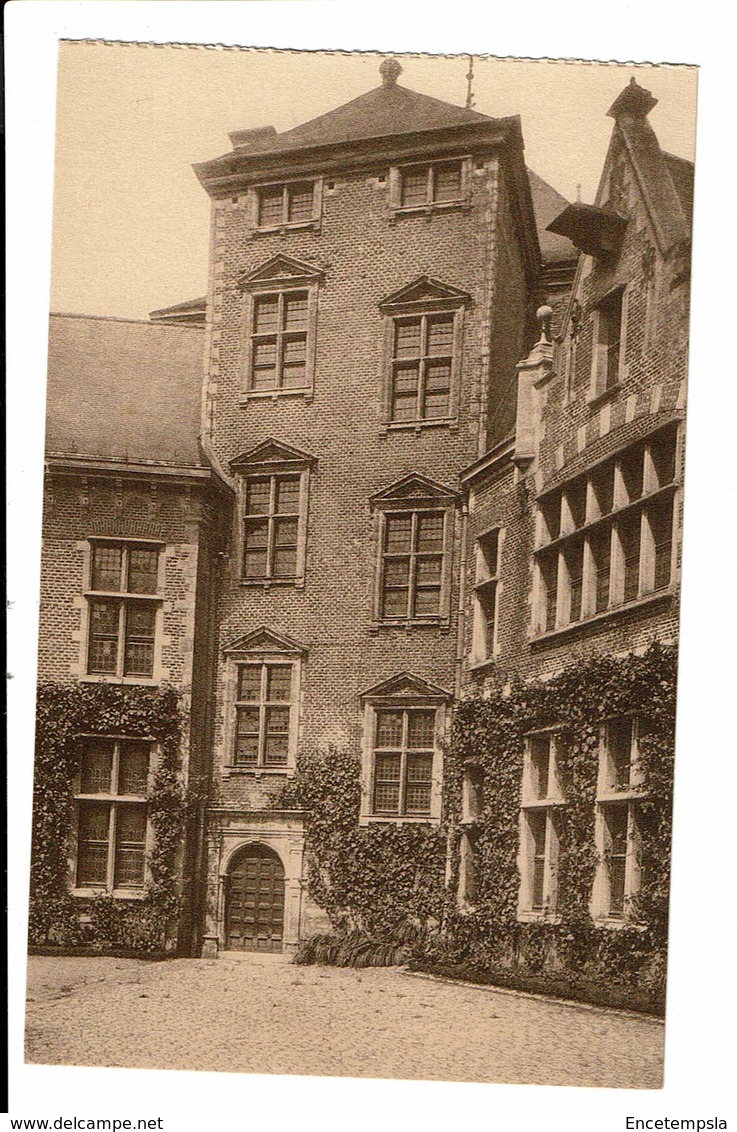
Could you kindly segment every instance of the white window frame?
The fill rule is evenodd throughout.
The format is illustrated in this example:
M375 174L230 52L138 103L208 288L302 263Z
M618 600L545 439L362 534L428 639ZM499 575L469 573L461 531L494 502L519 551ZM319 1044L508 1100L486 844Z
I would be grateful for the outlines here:
M80 678L83 682L107 682L119 684L152 686L160 682L164 594L165 544L155 539L136 539L107 536L90 536L85 543L85 580L81 638L82 644L82 672ZM107 545L121 550L121 582L128 577L128 566L131 550L144 549L157 553L157 570L156 591L152 593L134 593L122 589L109 591L93 589L95 550ZM150 603L155 612L154 623L152 671L150 675L125 673L126 609L133 603ZM119 602L116 669L114 673L90 671L92 623L91 609L95 601Z
M602 723L599 733L599 765L595 817L595 842L598 863L592 890L590 911L593 920L606 926L618 927L635 921L633 905L641 886L641 836L638 803L644 796L643 779L638 750L639 722L636 717L617 717ZM626 813L626 839L622 911L611 911L611 880L608 856L610 845L610 819L615 808ZM611 756L611 731L626 720L631 721L632 729L628 781L621 784L611 781L616 777Z
M471 664L480 664L493 660L499 653L499 623L500 601L502 591L501 568L505 531L504 527L494 526L477 535L475 542L475 580L473 596L474 609ZM482 542L491 536L496 536L496 563L489 564ZM483 604L488 601L493 603L493 634L489 649L488 644L488 617Z
M671 421L538 499L533 579L533 638L575 627L640 602L672 593L677 585L677 548L681 430L677 421ZM670 508L670 541L669 578L667 583L656 586L656 555L655 522L662 505ZM639 544L636 592L626 597L625 546L622 533L632 524L639 524ZM673 429L673 476L661 485L658 480L653 453L658 441ZM606 543L609 538L608 595L606 605L598 600L595 547ZM642 484L640 492L629 499L623 468L634 452L642 461ZM570 567L573 549L581 555L580 597L578 615L571 619L572 577ZM576 527L569 501L572 486L584 484L586 503L583 521ZM598 476L611 476L611 508L601 515L595 486ZM548 602L545 569L552 573L557 569L556 600ZM551 533L544 516L545 509L555 512L558 507L559 523ZM548 610L555 608L555 624L548 624Z
M79 897L89 897L105 893L119 899L133 900L144 898L150 879L148 860L155 841L148 810L148 794L156 764L156 751L154 741L147 737L116 735L81 734L77 738L82 746L89 741L112 744L111 790L106 792L82 792L83 755L74 782L75 806L68 861L69 885L72 895ZM78 884L80 824L81 807L85 804L103 804L109 806L106 880L104 884ZM117 851L117 818L119 810L126 806L146 807L146 818L144 852L144 876L141 886L115 886L115 867ZM149 756L146 791L142 794L122 794L118 793L121 745L127 742L144 745L149 748Z
M518 900L518 919L522 921L549 920L557 916L558 886L558 872L560 852L560 829L559 814L566 801L561 785L558 767L558 757L560 740L554 729L547 729L525 735L520 815L518 868L520 877ZM544 840L541 906L536 906L535 885L536 843L531 823L544 820ZM543 792L537 778L537 770L533 754L533 745L537 739L549 743L547 782Z

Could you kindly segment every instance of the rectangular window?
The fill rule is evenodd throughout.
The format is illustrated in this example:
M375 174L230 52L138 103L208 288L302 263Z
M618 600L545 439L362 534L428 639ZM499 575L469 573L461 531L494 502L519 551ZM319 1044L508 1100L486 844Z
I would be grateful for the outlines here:
M392 362L391 417L392 422L444 419L450 415L451 376L453 367L454 315L450 313L394 319Z
M463 187L462 164L459 160L424 166L414 166L399 170L400 187L399 202L401 208L418 208L459 201L463 198Z
M233 758L234 765L255 768L285 768L290 761L290 749L295 712L294 707L293 677L294 667L291 663L260 662L245 664L239 667L236 706L235 748Z
M559 781L558 762L561 750L561 740L550 731L527 737L524 761L522 792L521 837L522 873L519 906L520 913L542 914L555 912L558 896L558 869L560 854L560 812L564 799Z
M385 516L382 561L380 616L382 620L420 620L440 617L444 561L445 515L444 511L407 511L399 513L389 513Z
M671 424L593 469L589 474L547 494L539 501L538 548L536 554L538 577L536 624L540 633L563 627L669 588L672 579L675 467L677 428Z
M620 373L623 317L623 289L618 289L605 299L596 309L592 391L595 397L618 385Z
M278 227L309 222L315 218L315 189L313 181L265 187L258 190L258 227Z
M600 763L597 793L597 838L601 861L594 888L594 915L621 920L629 915L640 885L640 842L638 800L642 792L638 758L638 721L629 717L611 719L603 726L600 751Z
M90 590L87 595L89 614L87 658L87 673L96 675L149 678L153 677L158 600L159 548L131 543L93 542L91 553Z
M275 474L249 477L245 480L245 494L243 540L243 575L244 580L293 579L298 575L298 552L301 515L301 475Z
M147 814L146 797L151 758L151 743L137 740L87 738L83 742L77 799L77 831L76 884L78 888L100 888L109 891L142 889L145 881L145 857L147 834Z
M376 710L373 761L373 811L376 815L397 816L429 816L431 811L432 773L436 742L436 709L411 708L399 710Z
M248 389L252 392L303 389L307 386L307 359L309 324L309 295L307 291L281 291L273 294L261 294L254 297L251 330L251 360Z
M475 611L474 638L474 655L477 660L489 659L494 656L497 632L499 587L501 563L501 531L497 528L479 537L476 542L476 578L474 591Z

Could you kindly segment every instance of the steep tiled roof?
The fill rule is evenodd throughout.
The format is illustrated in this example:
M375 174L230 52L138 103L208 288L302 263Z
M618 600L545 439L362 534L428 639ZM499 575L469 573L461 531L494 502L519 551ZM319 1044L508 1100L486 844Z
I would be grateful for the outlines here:
M51 314L49 333L46 450L49 455L83 456L146 462L163 465L207 466L199 447L203 344L203 331L195 326L170 325L101 317Z
M543 264L549 264L577 260L578 252L570 240L563 236L547 231L547 226L565 209L569 202L551 186L529 168L528 173Z
M496 121L487 115L451 104L397 85L382 85L331 111L283 133L266 137L259 148L280 150L333 144L356 140Z

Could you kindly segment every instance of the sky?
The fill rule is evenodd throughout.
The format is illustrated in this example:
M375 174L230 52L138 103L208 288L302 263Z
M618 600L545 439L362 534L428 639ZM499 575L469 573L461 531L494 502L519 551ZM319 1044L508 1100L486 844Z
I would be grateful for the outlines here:
M59 52L51 297L51 310L142 319L152 310L202 295L206 289L210 202L191 169L193 164L229 151L228 131L269 124L282 131L330 110L379 85L380 54L97 43L61 42ZM527 164L568 199L593 200L613 124L605 112L632 75L660 100L649 118L664 149L693 160L697 70L689 67L474 58L474 109L492 116L521 115ZM468 56L397 55L404 69L399 84L461 106L466 102Z

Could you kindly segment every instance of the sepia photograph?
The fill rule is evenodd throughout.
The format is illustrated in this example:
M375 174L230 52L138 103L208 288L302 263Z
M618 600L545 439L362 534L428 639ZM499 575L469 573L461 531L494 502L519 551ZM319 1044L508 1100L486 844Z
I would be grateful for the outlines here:
M59 42L24 1056L31 1065L657 1090L663 1086L683 521L697 72L695 65L499 58L486 54L271 50L267 48L70 40Z

